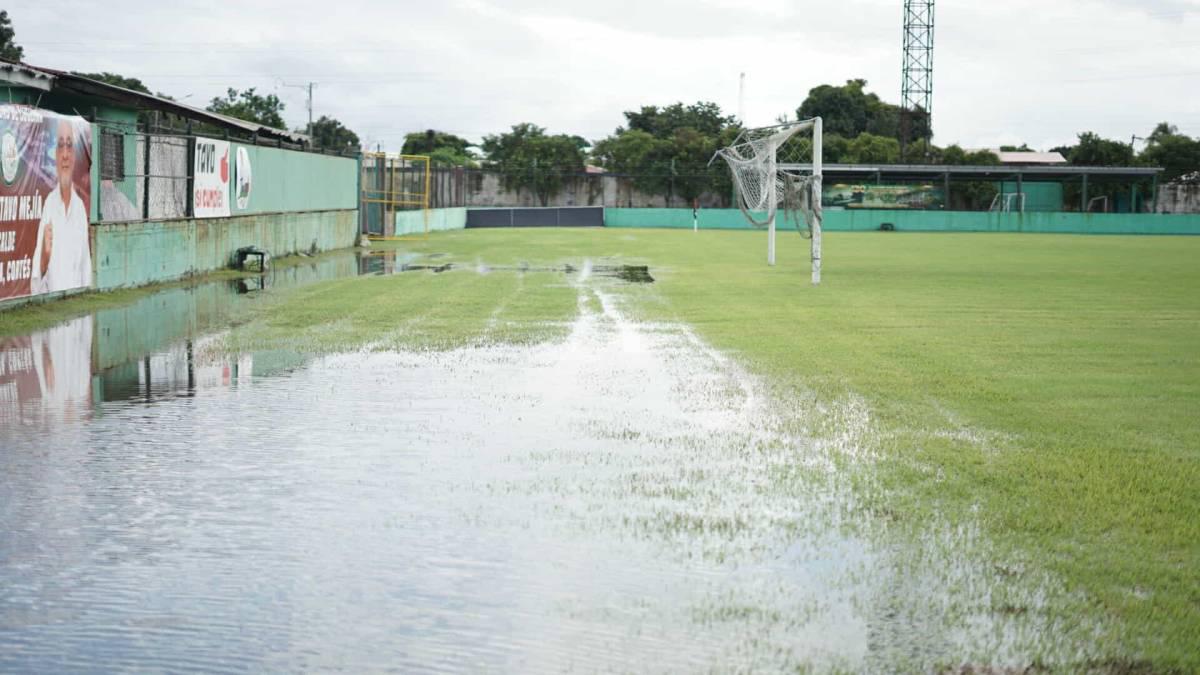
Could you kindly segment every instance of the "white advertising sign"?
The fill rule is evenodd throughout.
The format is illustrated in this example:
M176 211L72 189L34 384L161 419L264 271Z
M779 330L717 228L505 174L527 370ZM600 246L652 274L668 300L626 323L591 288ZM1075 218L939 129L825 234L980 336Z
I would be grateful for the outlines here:
M230 216L230 142L204 138L196 138L195 144L194 181L193 197L194 217L199 218L224 217Z
M252 187L252 171L250 159L246 148L242 147L238 147L236 156L237 206L238 210L245 210L249 208L249 204Z

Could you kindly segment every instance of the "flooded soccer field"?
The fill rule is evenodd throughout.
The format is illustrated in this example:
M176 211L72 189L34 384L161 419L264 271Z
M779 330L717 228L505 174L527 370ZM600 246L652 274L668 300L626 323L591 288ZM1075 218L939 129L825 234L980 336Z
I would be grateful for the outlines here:
M1120 624L1107 612L1086 609L1094 596L991 531L981 509L931 508L918 520L899 510L909 501L889 498L888 448L911 438L878 418L888 410L870 397L821 385L784 387L751 353L721 347L722 332L680 318L688 305L669 291L686 272L686 261L633 255L637 242L606 238L606 255L572 257L526 247L515 256L492 240L475 250L436 236L424 244L395 251L327 256L262 277L171 289L27 334L0 336L0 516L0 670L348 670L561 672L904 671L1080 666L1115 672L1138 659L1121 651ZM990 426L943 420L920 438L978 452L1010 451L1015 435Z

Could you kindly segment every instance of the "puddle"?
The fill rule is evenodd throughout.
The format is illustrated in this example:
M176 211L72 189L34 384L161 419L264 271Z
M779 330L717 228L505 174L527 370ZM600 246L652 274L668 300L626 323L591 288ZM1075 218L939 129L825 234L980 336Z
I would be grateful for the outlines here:
M196 669L200 670L491 671L927 671L964 662L1024 666L1034 658L1076 659L1079 627L1049 623L1047 581L1024 573L996 583L995 561L971 557L987 547L976 530L932 525L921 541L897 541L859 515L837 460L871 444L869 411L857 401L808 406L812 429L834 426L835 434L788 434L757 381L682 325L633 323L622 310L619 272L588 264L567 273L580 303L569 337L557 344L311 357L285 352L204 356L246 298L223 286L164 292L127 307L0 343L0 671ZM327 273L375 274L373 255Z
M597 267L593 269L594 274L607 275L611 275L626 282L635 283L653 283L654 279L650 274L647 266L625 265L614 267Z
M385 275L409 272L427 272L440 273L455 269L465 269L481 274L496 272L515 272L520 273L541 272L577 275L584 279L593 274L617 279L630 283L654 283L654 279L646 265L593 265L589 260L579 267L569 264L554 266L539 266L522 263L515 265L491 265L480 262L469 265L460 265L453 263L432 264L416 262L423 257L410 254L404 254L389 250L367 254L364 258L364 273L381 274ZM422 256L427 259L441 259L447 254L435 253Z

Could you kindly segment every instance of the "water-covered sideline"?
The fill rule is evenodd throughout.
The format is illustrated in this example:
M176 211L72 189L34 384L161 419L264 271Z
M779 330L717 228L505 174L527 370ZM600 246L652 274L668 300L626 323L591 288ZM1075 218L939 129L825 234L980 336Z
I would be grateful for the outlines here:
M683 325L636 323L625 316L617 279L578 273L579 312L567 339L550 344L308 356L281 351L223 355L213 344L255 296L228 284L171 291L0 344L0 557L0 670L375 670L475 672L821 670L924 670L964 663L1027 664L1035 657L1084 658L1063 626L1048 624L1044 583L1014 584L998 596L991 563L976 556L980 535L968 528L946 528L909 547L879 535L863 518L835 466L871 443L869 412L855 401L803 408L813 432L786 431L760 383ZM357 274L401 272L393 258L330 257L296 284Z

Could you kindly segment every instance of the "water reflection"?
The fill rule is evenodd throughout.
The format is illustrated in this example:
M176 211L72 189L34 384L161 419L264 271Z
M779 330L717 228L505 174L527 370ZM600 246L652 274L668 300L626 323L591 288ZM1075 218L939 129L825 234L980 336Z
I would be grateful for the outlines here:
M266 274L163 290L121 307L108 308L29 335L0 337L0 424L44 427L52 423L90 417L100 403L127 400L151 401L178 395L192 395L201 390L234 387L256 368L254 354L196 360L232 321L256 299L253 292L270 288L279 290L363 273L362 255L350 253L320 257L308 263L270 269ZM299 359L294 354L262 354L259 373L294 367Z
M91 367L93 324L91 317L81 317L50 329L25 336L0 338L0 425L21 423L42 426L66 419L73 419L90 410L92 402Z

